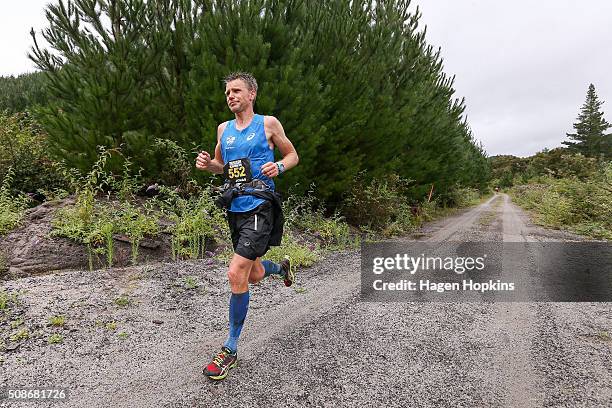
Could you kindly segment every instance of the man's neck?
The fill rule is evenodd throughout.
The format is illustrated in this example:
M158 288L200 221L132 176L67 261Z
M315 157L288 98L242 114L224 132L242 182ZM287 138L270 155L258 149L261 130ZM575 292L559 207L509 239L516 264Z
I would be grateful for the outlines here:
M236 118L236 126L241 129L243 129L247 127L250 123L254 117L254 113L252 109L251 109L240 112L239 112L235 114Z

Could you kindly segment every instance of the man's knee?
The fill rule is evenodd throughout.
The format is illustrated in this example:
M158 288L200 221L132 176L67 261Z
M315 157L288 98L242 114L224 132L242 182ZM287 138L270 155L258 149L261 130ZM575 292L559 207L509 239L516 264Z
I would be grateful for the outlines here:
M230 263L228 271L228 279L233 290L236 287L241 287L247 284L251 267L254 262L250 260L239 255L235 254Z

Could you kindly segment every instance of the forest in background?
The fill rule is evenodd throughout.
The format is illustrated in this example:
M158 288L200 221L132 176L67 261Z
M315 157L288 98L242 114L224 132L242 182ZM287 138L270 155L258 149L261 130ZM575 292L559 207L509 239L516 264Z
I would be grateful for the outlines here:
M594 84L589 84L585 101L573 126L575 132L566 134L568 140L562 142L565 147L543 150L530 157L522 158L509 155L491 157L492 177L492 184L498 187L506 188L515 202L531 212L536 223L548 227L566 229L584 235L599 239L612 239L612 134L606 132L611 126L604 117L603 102L597 95Z

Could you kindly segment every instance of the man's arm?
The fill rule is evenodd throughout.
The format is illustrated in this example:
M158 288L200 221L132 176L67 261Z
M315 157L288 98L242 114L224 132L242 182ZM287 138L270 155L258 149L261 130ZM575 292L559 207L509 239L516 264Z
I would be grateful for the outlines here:
M299 161L298 155L291 141L288 139L280 122L275 116L264 116L264 125L266 133L270 137L270 141L278 148L283 158L280 161L283 165L286 171L296 166ZM275 163L267 163L262 166L262 172L268 177L274 177L279 174L278 169Z
M222 157L221 148L221 137L226 126L227 126L227 122L224 122L218 126L217 133L217 143L215 148L214 157L215 158L211 159L210 154L205 151L200 152L196 160L196 168L202 170L206 170L216 174L222 174L224 165Z

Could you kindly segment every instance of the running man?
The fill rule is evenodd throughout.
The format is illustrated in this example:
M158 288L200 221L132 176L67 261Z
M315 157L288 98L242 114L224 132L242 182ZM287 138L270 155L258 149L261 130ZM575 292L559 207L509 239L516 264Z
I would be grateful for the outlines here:
M260 259L267 251L270 245L279 245L282 234L282 214L278 197L274 192L273 178L297 165L299 160L296 150L285 134L282 125L275 117L255 114L253 106L257 95L257 82L251 74L239 72L231 74L224 79L226 100L230 110L235 114L235 119L218 125L216 146L213 159L208 152L202 151L196 159L196 168L218 174L224 174L226 181L225 205L228 210L228 219L234 252L228 271L228 277L232 294L229 303L229 335L221 350L203 370L204 374L214 380L224 379L237 362L237 344L249 305L249 284L257 283L265 277L275 274L283 277L286 286L290 286L294 279L288 259L279 264ZM283 159L274 163L274 147L280 151Z

